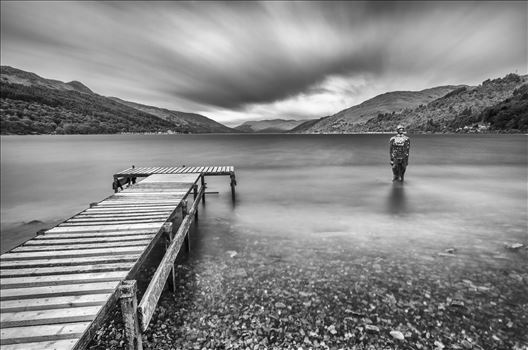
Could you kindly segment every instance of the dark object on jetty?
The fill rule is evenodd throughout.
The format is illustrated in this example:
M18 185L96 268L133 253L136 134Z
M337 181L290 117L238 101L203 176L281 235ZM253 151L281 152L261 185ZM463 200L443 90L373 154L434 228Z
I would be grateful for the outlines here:
M189 229L198 218L199 202L205 198L204 172L198 172L136 175L146 178L136 184L97 203L91 203L88 208L53 228L41 231L37 236L0 256L1 307L2 349L81 349L85 348L119 299L121 304L129 349L142 349L141 334L147 329L166 280L173 289L176 285L174 269L174 262L182 246L190 250ZM140 302L136 297L136 275L154 247L161 240L165 240L165 254ZM192 192L193 201L189 209L186 203ZM229 174L235 170L231 167L215 167L225 169Z

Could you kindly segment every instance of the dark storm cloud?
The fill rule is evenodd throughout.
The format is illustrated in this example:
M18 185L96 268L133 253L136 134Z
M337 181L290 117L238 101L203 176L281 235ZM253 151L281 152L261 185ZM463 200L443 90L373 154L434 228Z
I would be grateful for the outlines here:
M447 83L474 83L518 68L526 72L526 3L462 2L224 2L118 2L1 2L1 34L2 62L46 76L66 80L81 80L97 92L161 106L198 111L210 111L229 118L228 110L249 113L262 110L293 115L303 115L334 112L363 98L392 89L415 89Z

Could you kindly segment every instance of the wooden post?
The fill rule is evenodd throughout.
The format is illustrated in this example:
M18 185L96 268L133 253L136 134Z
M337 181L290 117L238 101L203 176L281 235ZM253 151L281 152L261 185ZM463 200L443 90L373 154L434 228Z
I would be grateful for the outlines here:
M163 225L163 229L166 236L165 248L168 249L174 238L173 232L173 226L172 222L168 222ZM173 265L171 272L171 277L169 284L171 289L173 293L176 291L176 272Z
M112 184L112 188L113 188L115 193L117 193L119 188L120 189L123 190L121 179L117 178L119 177L114 177L114 180Z
M188 212L188 205L186 200L183 200L182 203L182 221L187 216ZM186 239L187 246L187 250L189 253L191 249L190 236L189 232L188 231L185 239Z
M205 179L205 175L202 174L201 177L201 184L202 188L204 188L203 194L202 197L203 204L205 204L205 192L206 186Z
M127 350L143 350L142 343L141 331L139 324L137 313L137 284L136 280L127 280L122 282L119 288L119 296L127 341Z
M232 200L235 201L235 187L237 183L236 182L235 174L236 173L232 172L230 174L231 184L230 182L232 196Z
M196 183L193 187L193 197L195 201L198 196L198 186ZM198 210L196 210L195 213L195 220L198 221Z

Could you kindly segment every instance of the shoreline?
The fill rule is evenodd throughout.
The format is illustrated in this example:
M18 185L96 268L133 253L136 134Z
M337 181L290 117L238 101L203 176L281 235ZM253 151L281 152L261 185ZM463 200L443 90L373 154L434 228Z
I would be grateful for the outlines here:
M242 133L244 132L236 133L110 133L88 134L0 134L1 137L10 136L97 136L120 135L145 135L158 136L175 135L179 136L196 135L266 135L379 135L390 135L395 133L395 131L363 132L344 132L322 133L291 133L286 131L281 133L260 133L256 132L250 133ZM405 132L409 135L528 135L528 131L500 131L492 132L494 131L482 132L427 132Z

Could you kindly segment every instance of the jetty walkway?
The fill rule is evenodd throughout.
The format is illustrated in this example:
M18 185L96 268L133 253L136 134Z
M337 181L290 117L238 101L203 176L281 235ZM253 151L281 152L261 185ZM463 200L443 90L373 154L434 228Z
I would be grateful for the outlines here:
M141 349L141 333L146 330L165 284L169 279L171 287L175 286L174 262L178 253L186 241L189 250L189 228L198 217L198 205L205 197L205 187L204 176L230 175L233 196L236 183L233 167L173 167L139 168L134 167L114 175L116 193L50 229L39 231L37 236L0 256L0 342L2 350L61 349L84 349L104 321L110 309L120 300L128 342L129 349ZM136 298L136 283L134 278L153 248L162 238L165 242L166 252L140 302ZM188 207L187 198L192 194L192 206ZM125 181L130 186L119 191ZM135 180L139 177L145 177L140 181Z

